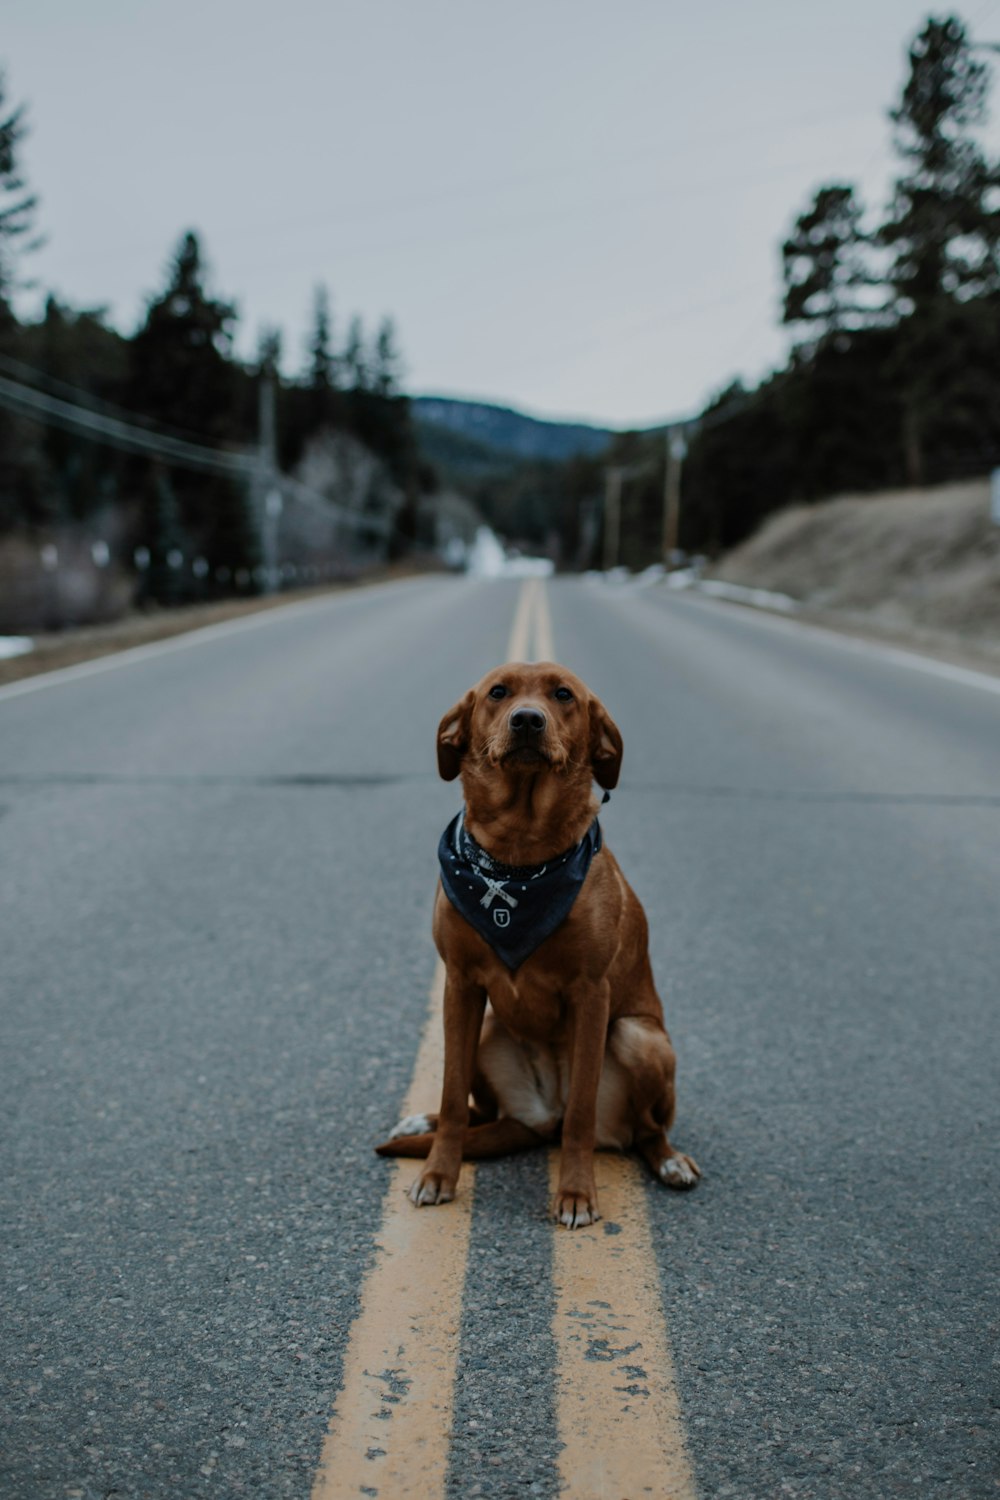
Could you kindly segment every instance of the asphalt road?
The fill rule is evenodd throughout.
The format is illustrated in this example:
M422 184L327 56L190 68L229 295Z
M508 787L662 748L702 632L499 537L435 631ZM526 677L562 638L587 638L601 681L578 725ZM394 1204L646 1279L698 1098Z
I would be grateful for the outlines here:
M309 1496L364 1273L371 1260L387 1166L370 1153L407 1091L435 964L428 928L437 839L457 800L434 776L433 735L440 714L506 650L519 584L431 578L341 595L0 701L0 1120L3 1128L0 1495L15 1498ZM547 587L557 654L602 696L624 732L625 771L602 826L651 917L653 957L680 1061L677 1145L698 1158L706 1179L683 1198L648 1183L648 1205L690 1456L704 1497L985 1496L998 1493L995 1359L1000 897L1000 694L912 669L827 636L706 600L558 579ZM556 1494L546 1161L529 1154L478 1171L448 1489L452 1497Z

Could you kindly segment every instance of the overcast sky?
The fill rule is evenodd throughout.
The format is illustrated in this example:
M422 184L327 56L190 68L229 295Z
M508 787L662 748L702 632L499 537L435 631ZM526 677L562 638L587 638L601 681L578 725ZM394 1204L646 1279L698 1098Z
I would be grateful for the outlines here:
M1 50L10 100L29 102L31 134L23 156L48 241L31 266L41 285L77 305L105 305L117 327L133 329L182 229L202 233L215 289L239 303L241 351L251 353L263 323L283 328L286 368L301 367L314 285L328 283L341 335L350 313L396 318L411 391L495 399L547 415L580 416L624 427L694 410L738 374L752 379L781 360L788 342L777 326L780 240L817 185L830 180L857 181L869 203L883 201L891 168L887 114L906 76L905 48L928 11L911 0L617 0L266 0L5 0ZM961 12L977 39L1000 38L1000 0L972 0Z

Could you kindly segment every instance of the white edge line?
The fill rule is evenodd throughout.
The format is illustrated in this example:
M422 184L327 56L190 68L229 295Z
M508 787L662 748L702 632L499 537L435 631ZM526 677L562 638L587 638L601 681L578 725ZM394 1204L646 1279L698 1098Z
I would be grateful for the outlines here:
M726 610L750 608L756 618L780 631L816 635L848 651L910 668L911 669L1000 696L1000 678L985 672L950 664L908 649L843 634L832 627L799 619L793 620L773 614L757 605L738 603L691 590L688 596L706 603L708 607ZM673 598L683 591L676 590L669 596Z
M82 679L142 660L164 655L206 642L257 628L276 619L285 619L330 605L367 596L375 591L423 581L419 579L400 579L332 592L320 597L259 610L243 617L183 631L167 639L111 652L91 660L39 673L0 687L0 702L69 681Z

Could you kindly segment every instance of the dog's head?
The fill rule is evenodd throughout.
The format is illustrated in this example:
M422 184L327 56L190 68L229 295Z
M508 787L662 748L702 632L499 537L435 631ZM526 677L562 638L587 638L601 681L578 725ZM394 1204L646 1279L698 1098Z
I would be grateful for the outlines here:
M617 786L623 753L621 733L599 700L575 674L552 662L530 664L509 663L490 672L441 719L437 741L438 769L443 780L454 780L466 766L474 765L478 771L492 771L512 778L549 773L566 776L588 772L606 790Z

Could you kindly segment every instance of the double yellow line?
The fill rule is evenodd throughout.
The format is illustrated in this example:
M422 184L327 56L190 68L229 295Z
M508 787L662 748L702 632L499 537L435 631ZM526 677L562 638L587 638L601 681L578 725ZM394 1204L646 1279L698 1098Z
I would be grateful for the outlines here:
M554 660L553 634L547 594L543 579L536 577L525 580L520 592L508 644L507 661L545 661Z
M558 1432L563 1447L557 1460L560 1491L565 1500L695 1500L696 1490L684 1438L643 1183L634 1160L602 1153L597 1159L597 1182L604 1219L595 1226L569 1231L553 1226L555 1301L553 1336L557 1357L554 1375ZM463 1299L475 1187L474 1164L464 1165L456 1201L442 1208L416 1210L405 1196L421 1162L393 1162L371 1269L366 1277L346 1353L343 1380L321 1454L312 1500L346 1500L374 1494L384 1500L443 1500L448 1468ZM402 1115L434 1109L443 1068L443 967L438 963L431 992L431 1005ZM544 580L532 577L520 591L507 652L510 660L554 659L552 628ZM549 1177L554 1193L558 1174L558 1150L550 1152Z

